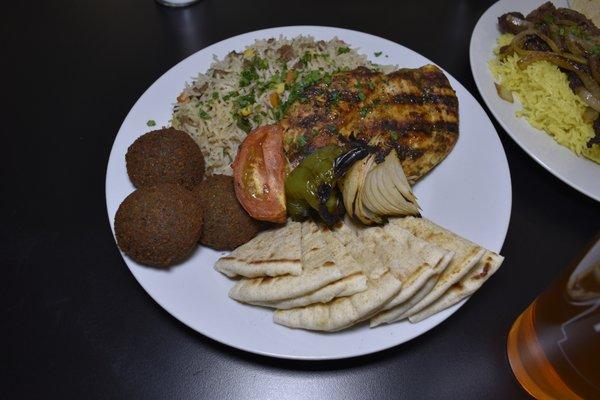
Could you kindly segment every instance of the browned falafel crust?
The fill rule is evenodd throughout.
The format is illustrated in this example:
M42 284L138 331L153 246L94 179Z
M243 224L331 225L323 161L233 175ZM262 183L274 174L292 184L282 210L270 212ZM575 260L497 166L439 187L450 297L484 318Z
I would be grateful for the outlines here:
M162 183L178 183L190 190L202 181L205 170L205 162L199 147L187 133L171 128L166 128L146 133L135 140L126 153L126 164L129 177L136 188L155 185Z
M188 190L181 185L167 183L159 185L140 188L133 192L122 202L117 211L114 224L117 243L120 249L138 263L159 268L167 268L180 262L187 258L196 246L200 236L203 222L201 209L197 198Z
M204 245L219 250L232 250L254 238L265 226L265 224L250 217L237 200L234 189L232 176L213 175L208 177L193 191L199 199L204 215L204 223L200 242Z

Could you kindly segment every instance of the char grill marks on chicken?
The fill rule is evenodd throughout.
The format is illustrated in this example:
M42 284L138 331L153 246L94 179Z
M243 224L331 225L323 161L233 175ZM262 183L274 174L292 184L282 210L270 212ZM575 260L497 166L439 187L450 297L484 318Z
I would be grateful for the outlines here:
M444 159L458 139L458 99L447 78L437 66L427 65L416 69L401 69L388 75L362 67L351 71L334 74L330 82L321 82L306 89L301 99L290 107L282 123L285 130L284 149L292 167L317 148L331 144L367 145L378 154L378 159L382 161L392 148L396 150L408 180L414 182L424 175Z

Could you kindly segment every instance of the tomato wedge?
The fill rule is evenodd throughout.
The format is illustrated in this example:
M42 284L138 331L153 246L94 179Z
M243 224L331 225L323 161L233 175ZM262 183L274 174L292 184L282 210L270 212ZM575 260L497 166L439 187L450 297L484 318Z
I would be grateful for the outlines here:
M259 220L280 223L286 223L286 207L284 186L285 182L286 160L283 149L283 128L277 124L255 128L242 142L232 166L234 174L234 186L237 199L252 218Z

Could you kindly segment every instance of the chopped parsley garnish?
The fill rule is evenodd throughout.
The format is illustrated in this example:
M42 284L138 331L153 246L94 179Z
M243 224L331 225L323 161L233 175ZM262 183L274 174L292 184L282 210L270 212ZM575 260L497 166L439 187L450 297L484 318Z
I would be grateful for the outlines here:
M255 68L247 68L243 70L242 70L240 74L239 85L241 87L245 87L250 85L252 81L258 80L259 77L257 72Z
M313 56L312 55L310 52L306 51L304 53L299 60L299 63L304 66L305 66L311 61Z
M368 86L370 90L374 90L375 88L375 84L373 82L369 81L367 84L367 86Z
M339 91L335 90L334 90L330 92L330 101L335 104L336 103L341 99L341 95Z
M577 25L574 25L569 28L570 33L575 36L579 38L586 38L585 32L583 28L582 27Z
M306 145L307 141L306 137L303 135L299 135L296 140L299 146L303 146Z
M150 119L151 120L148 120L146 124L148 125L146 126L152 127L156 125L156 122L154 120Z
M200 108L199 108L198 112L198 116L202 119L204 120L208 120L211 119L210 115L204 110Z
M335 125L329 124L325 126L325 128L329 133L336 134L338 131L337 127Z
M264 70L268 68L268 61L257 56L254 56L251 61L245 64L244 68L241 72L239 82L240 87L244 87L249 86L253 82L258 80L259 78L257 70Z
M260 115L259 114L255 114L254 116L253 114L252 120L256 125L260 125L262 121L262 119Z
M365 94L361 91L359 91L358 94L358 98L362 101L366 98Z
M238 97L239 95L240 94L236 91L232 91L230 92L224 96L223 95L223 100L226 101L233 97Z
M321 75L319 71L310 71L306 76L304 79L305 86L309 86L315 83L321 79Z
M256 58L252 61L255 63L257 69L262 70L266 70L268 67L268 63L267 59L263 59L258 57L254 57Z
M391 131L391 136L394 140L398 140L399 134L398 136L398 132L394 131Z
M250 122L247 118L239 116L237 113L234 117L236 120L236 126L242 130L247 133L251 131L252 130L252 126Z
M381 56L382 52L383 51L376 51L375 53L374 51L374 56L377 57Z
M248 94L243 96L240 96L234 100L234 107L238 109L244 108L255 103L255 97L253 91Z
M359 113L359 114L361 118L365 118L367 115L367 114L371 112L371 107L367 107L369 106L360 108Z
M594 45L590 50L590 51L593 55L598 56L600 57L600 45Z
M350 52L350 48L348 47L342 46L344 47L339 47L337 50L337 54L339 55L344 54Z
M216 91L212 93L212 98L213 100L217 100L219 97L218 91L217 93Z

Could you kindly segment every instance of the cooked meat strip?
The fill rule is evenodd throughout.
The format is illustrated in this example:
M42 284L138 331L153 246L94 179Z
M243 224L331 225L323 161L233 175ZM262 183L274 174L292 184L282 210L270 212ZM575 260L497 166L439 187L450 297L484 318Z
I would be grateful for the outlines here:
M552 16L552 14L557 8L549 1L548 1L536 9L530 12L525 18L527 20L534 23L541 23L550 16Z
M499 29L501 33L509 33L516 34L528 28L525 23L530 21L525 21L525 17L521 13L517 12L510 12L505 14L504 14L498 18L498 23Z

